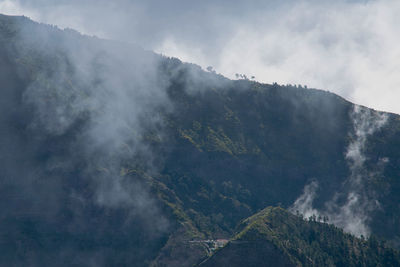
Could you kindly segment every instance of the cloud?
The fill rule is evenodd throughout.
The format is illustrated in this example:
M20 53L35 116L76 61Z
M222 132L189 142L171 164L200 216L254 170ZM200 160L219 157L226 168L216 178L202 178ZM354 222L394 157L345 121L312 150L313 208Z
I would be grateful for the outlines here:
M54 27L34 23L25 18L11 19L2 16L1 20L17 31L11 42L3 37L1 43L3 52L1 58L0 82L3 86L0 110L0 146L1 162L0 175L2 183L0 227L10 233L4 237L1 247L12 247L17 240L32 240L28 242L22 241L24 249L32 251L29 255L15 256L19 251L13 250L7 257L20 266L51 262L50 253L61 264L70 265L82 256L83 260L95 258L97 265L104 265L108 261L123 263L120 259L132 262L143 262L153 250L148 247L162 245L171 226L160 206L160 201L151 192L149 181L157 172L152 151L145 141L151 139L153 144L163 139L161 117L170 110L167 89L170 84L160 67L160 63L166 63L162 57L130 45L93 38L87 38L71 30L62 31ZM34 233L33 238L22 229L23 225L29 225ZM56 242L52 239L53 233L63 238ZM81 252L82 244L92 244ZM157 155L158 163L162 164L162 157ZM40 250L34 247L40 243ZM45 248L51 246L51 252ZM143 246L144 239L147 245Z
M0 13L6 14L9 15L23 15L36 19L40 16L37 13L30 9L25 8L21 6L19 1L11 0L1 0L0 3Z
M270 83L275 82L281 83L302 84L335 92L357 103L381 110L400 113L400 109L397 102L400 83L399 72L400 49L397 45L400 34L398 14L400 10L400 4L397 0L358 1L316 1L312 0L296 1L289 0L281 1L203 1L191 2L175 0L166 2L159 0L144 1L134 0L101 1L87 0L83 1L15 0L0 0L0 13L25 14L39 21L77 29L82 32L108 38L137 43L145 47L167 55L179 57L183 60L199 64L203 67L211 65L220 73L234 79L234 73L242 73L256 76L257 80Z
M349 3L341 1L333 3L304 1L271 10L254 11L254 18L236 19L235 30L219 44L207 43L197 45L177 38L171 46L171 37L156 50L181 57L185 60L197 62L203 66L212 65L219 72L234 79L234 73L243 73L256 76L257 80L270 83L275 82L281 83L302 84L335 92L356 103L382 110L400 113L400 109L397 101L399 97L400 79L398 74L400 70L399 60L400 50L397 44L400 35L398 13L400 9L400 2L387 0L364 3L356 2ZM215 45L217 47L207 48L203 47ZM203 50L203 55L197 52Z
M364 163L366 159L364 153L365 148L368 137L372 135L386 124L388 117L387 113L379 113L360 106L355 105L351 114L351 119L353 124L354 130L354 136L352 141L348 146L346 154L346 158L349 162L351 172L351 176L354 177L356 184L360 175L362 175L361 171L362 171Z
M91 172L97 168L103 168L107 170L105 175L98 175L99 189L97 199L100 204L112 207L119 206L129 206L134 209L142 208L141 201L145 201L144 196L136 199L129 198L130 192L129 186L121 186L120 170L124 159L134 157L139 150L144 157L150 154L143 141L143 136L148 128L157 127L162 123L157 113L160 106L167 110L169 101L166 92L169 82L158 70L161 58L140 50L136 51L134 47L127 48L123 45L88 39L79 42L80 35L76 33L69 34L65 32L55 38L57 33L50 31L32 36L32 29L28 27L22 30L20 38L30 47L43 57L46 57L46 50L53 49L59 58L56 62L48 57L47 65L39 66L40 70L26 89L23 95L23 102L34 107L34 118L32 128L45 136L62 136L72 129L76 129L80 121L85 120L85 126L76 133L76 143L72 146L80 151L83 159L87 161L90 168L88 176L94 176ZM102 184L106 184L110 190L109 194L105 194ZM31 53L31 49L25 52L23 47L19 54ZM35 44L44 42L44 48ZM120 197L114 197L118 193ZM108 182L103 181L108 178Z
M160 202L150 192L149 186L144 180L157 172L152 151L144 140L150 136L155 140L161 140L163 126L160 113L169 111L169 99L167 95L168 79L159 71L164 58L133 46L91 38L87 38L74 31L62 31L54 27L40 25L23 18L9 21L15 23L16 33L15 42L2 42L4 51L10 51L8 57L15 59L19 63L5 61L0 77L4 85L0 119L3 125L0 133L2 165L0 175L4 184L3 189L11 192L3 196L7 206L2 207L2 218L8 219L16 217L38 218L44 226L56 222L63 233L78 234L96 220L94 229L87 229L87 233L101 231L100 235L114 234L121 237L140 231L151 242L170 231L170 225L160 208ZM23 83L16 77L23 72ZM70 217L61 217L67 209ZM115 223L112 213L118 218ZM163 161L160 155L158 162ZM8 242L16 241L8 238Z
M305 218L309 218L309 217L314 215L318 216L320 213L319 211L313 208L313 202L314 200L317 195L318 184L315 180L305 186L302 194L289 209L292 213L296 213L302 214Z
M386 124L388 118L387 114L374 111L360 106L354 105L352 112L349 114L353 125L353 130L349 135L351 139L345 155L350 171L350 175L345 180L342 185L341 191L335 193L334 197L325 203L324 208L318 210L313 207L313 202L317 195L318 183L314 181L305 186L303 193L293 204L290 208L291 212L296 213L298 212L308 218L313 215L319 216L327 216L332 223L348 232L358 236L368 236L370 232L369 225L371 218L371 214L381 206L374 193L365 191L366 183L383 169L388 160L387 158L381 158L377 163L378 171L371 171L366 168L365 164L366 158L365 151L368 139L372 135Z

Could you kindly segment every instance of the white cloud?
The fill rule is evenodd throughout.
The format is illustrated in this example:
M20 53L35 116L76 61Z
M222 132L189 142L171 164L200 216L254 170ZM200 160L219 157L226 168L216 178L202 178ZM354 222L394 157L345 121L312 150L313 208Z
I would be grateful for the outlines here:
M84 34L95 35L101 37L106 37L109 35L101 29L103 27L89 27L87 22L91 19L94 21L98 21L104 12L95 13L99 10L94 7L90 8L83 5L75 5L60 3L56 5L52 4L47 4L46 1L38 1L37 5L27 3L27 1L13 0L0 0L0 13L7 15L24 15L38 22L56 25L61 28L71 28L79 31Z
M383 0L367 3L348 3L344 2L335 4L315 3L305 1L292 5L287 9L265 11L263 16L259 11L255 18L248 19L244 24L238 25L234 35L224 44L218 57L209 57L195 53L190 54L190 49L178 40L173 50L167 50L168 46L161 46L164 53L179 56L184 53L186 60L196 62L207 62L215 67L218 72L233 78L235 73L243 73L256 76L257 80L270 83L275 81L281 83L302 84L335 92L354 102L378 109L400 113L400 105L396 104L400 96L400 48L398 44L400 40L400 19L398 15L400 11L400 2L392 0Z
M368 109L355 105L350 115L353 125L354 133L350 133L351 141L348 145L346 155L347 162L350 170L350 174L342 184L342 188L335 193L334 197L324 204L325 208L320 211L313 207L313 202L317 195L318 183L314 181L304 187L303 193L294 203L290 209L291 212L303 214L305 218L313 215L320 216L327 216L331 223L357 236L369 236L370 232L369 224L371 221L371 215L376 209L380 208L380 204L373 193L368 193L365 189L365 183L378 172L369 171L364 164L366 159L365 152L365 147L368 137L372 135L386 124L388 117L386 114L372 111ZM388 161L387 157L378 160L377 165L383 168ZM343 203L338 200L345 199Z
M36 19L39 17L37 13L29 9L25 9L25 8L21 6L20 2L16 0L0 0L0 13L10 15L24 15L34 19Z
M0 0L0 13L13 14L23 14L41 22L55 24L62 28L70 27L91 35L134 42L167 55L175 56L187 61L199 64L204 67L212 65L216 71L233 79L237 73L256 76L258 81L298 84L302 84L335 92L354 102L381 110L400 113L400 106L396 103L400 96L400 27L400 2L396 0L379 0L373 1L351 0L328 1L305 0L301 1L285 0L280 1L274 0L266 1L250 0L245 3L239 1L199 2L191 4L178 0L168 2L157 0L148 1L134 0L116 0L111 2L103 0L61 0L56 2L48 0Z

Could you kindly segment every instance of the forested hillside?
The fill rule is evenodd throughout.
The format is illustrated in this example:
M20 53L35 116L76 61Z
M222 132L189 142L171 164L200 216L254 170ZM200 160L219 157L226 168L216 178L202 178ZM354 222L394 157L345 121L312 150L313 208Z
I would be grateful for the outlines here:
M358 239L351 235L344 233L342 229L313 219L306 221L289 213L281 208L275 208L269 207L243 221L239 226L239 231L230 243L218 251L210 258L201 264L201 266L398 266L400 262L400 254L392 249L385 247L384 243L378 241L373 237L367 240Z
M221 238L239 240L240 223L269 206L278 206L306 216L314 214L329 218L329 222L349 232L367 237L372 233L378 240L387 240L385 247L345 234L333 226L304 221L279 209L271 209L272 214L285 214L276 221L279 232L287 233L280 225L297 223L300 231L287 250L294 244L311 248L316 254L282 254L283 262L308 264L304 257L332 264L385 262L385 252L398 264L398 253L386 247L400 247L400 116L357 106L332 93L300 87L264 84L247 80L230 80L213 72L205 72L198 66L158 55L135 46L82 35L74 31L36 23L24 17L12 17L0 15L0 192L1 206L0 235L0 262L5 266L75 265L80 266L191 266L204 261L212 253L205 243L191 241L214 240ZM314 248L309 239L316 230L323 239L335 232L332 245L341 244L341 249L329 254L324 247ZM220 258L228 248L242 249L233 242L214 255ZM346 255L349 242L354 253Z

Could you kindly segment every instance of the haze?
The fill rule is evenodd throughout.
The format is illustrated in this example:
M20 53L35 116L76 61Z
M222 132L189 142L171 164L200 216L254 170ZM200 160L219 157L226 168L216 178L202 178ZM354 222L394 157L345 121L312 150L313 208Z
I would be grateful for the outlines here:
M398 45L400 37L399 19L400 2L393 0L361 1L315 1L311 0L299 1L258 1L207 1L117 0L113 1L97 0L72 0L68 1L30 0L0 0L0 13L12 15L25 15L37 21L76 29L86 34L138 44L145 48L206 67L211 65L217 72L234 79L236 73L245 74L250 77L254 75L258 81L270 83L275 82L282 84L301 84L334 92L353 102L380 110L400 113L400 105L396 104L400 94L400 63L400 49Z

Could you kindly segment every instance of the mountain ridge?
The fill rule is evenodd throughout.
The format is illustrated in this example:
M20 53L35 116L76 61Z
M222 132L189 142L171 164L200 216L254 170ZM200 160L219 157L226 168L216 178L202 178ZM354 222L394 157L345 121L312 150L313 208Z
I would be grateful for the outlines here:
M397 266L400 261L400 254L396 251L389 248L385 248L385 244L371 237L368 241L356 238L331 225L313 220L306 221L289 213L280 207L269 207L243 221L239 227L239 232L229 244L218 251L199 266ZM240 248L240 246L248 246L253 247L248 254L239 252L249 250ZM250 252L255 249L258 253ZM346 255L342 256L344 250Z
M346 199L352 192L347 185L352 174L351 164L346 156L350 144L357 143L357 131L354 127L354 105L341 97L325 91L242 80L234 81L213 73L202 71L200 67L133 47L116 45L112 42L89 37L32 22L27 19L0 16L0 60L2 93L1 122L2 193L4 220L0 225L1 233L9 233L0 247L10 255L1 254L0 258L3 263L41 265L58 263L62 265L151 265L155 266L192 265L209 256L205 246L188 241L205 239L232 238L239 223L269 206L291 207L313 181L319 182L309 208L328 213L330 204L338 191L346 193L333 203L339 208L346 207ZM373 208L361 218L374 235L387 240L394 246L400 240L398 196L400 171L398 167L400 140L400 120L398 115L387 113L387 122L365 138L365 146L358 150L365 159L360 190L356 192L361 200L370 198L379 202L381 208ZM367 122L382 113L361 107ZM15 206L22 209L16 215Z

